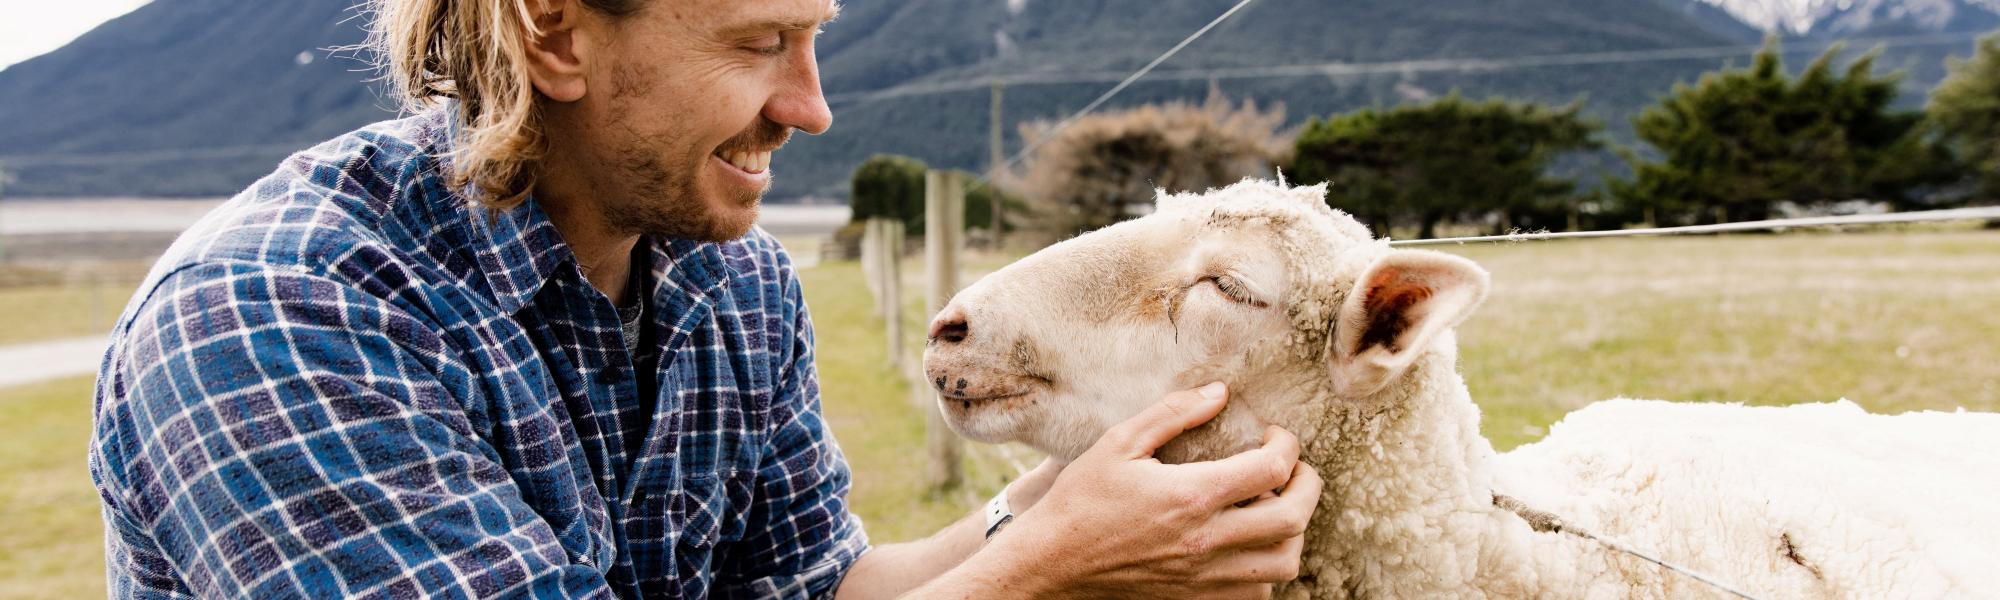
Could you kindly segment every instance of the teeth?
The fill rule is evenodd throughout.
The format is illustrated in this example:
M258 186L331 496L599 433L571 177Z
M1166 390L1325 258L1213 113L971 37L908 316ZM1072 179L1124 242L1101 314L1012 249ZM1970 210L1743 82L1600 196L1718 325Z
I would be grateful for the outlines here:
M732 165L751 173L760 173L769 167L772 153L770 151L754 152L735 151L717 155Z

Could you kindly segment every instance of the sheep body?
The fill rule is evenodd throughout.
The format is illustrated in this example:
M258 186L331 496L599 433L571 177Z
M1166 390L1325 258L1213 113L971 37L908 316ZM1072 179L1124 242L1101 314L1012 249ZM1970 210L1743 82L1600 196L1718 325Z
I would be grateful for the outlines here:
M1498 457L1495 488L1592 532L1602 532L1632 546L1671 556L1751 592L1782 596L1965 598L2000 591L2000 548L1992 539L2000 530L2000 513L1991 502L2000 496L2000 478L1975 475L2000 473L2000 415L1985 413L1914 412L1897 415L1872 415L1850 402L1774 407L1622 400L1598 402L1565 416L1544 440Z
M967 341L926 348L926 370L935 381L957 380L968 399L939 405L954 429L983 441L1025 441L1058 456L1074 456L1099 434L1168 390L1224 379L1233 401L1214 422L1181 435L1156 455L1166 463L1213 459L1254 446L1264 423L1280 424L1300 437L1303 459L1327 480L1308 531L1300 578L1276 590L1285 598L1723 598L1716 589L1580 537L1535 525L1495 496L1719 579L1759 598L2000 596L2000 513L1988 504L2000 496L2000 415L1962 412L1871 415L1848 402L1778 408L1620 400L1600 402L1570 414L1542 441L1500 455L1479 432L1479 413L1457 371L1453 327L1484 297L1486 274L1464 259L1391 248L1323 201L1324 189L1248 181L1204 194L1162 195L1159 212L1047 248L973 284L945 310L972 323ZM1218 297L1203 280L1228 272L1273 302L1263 311Z

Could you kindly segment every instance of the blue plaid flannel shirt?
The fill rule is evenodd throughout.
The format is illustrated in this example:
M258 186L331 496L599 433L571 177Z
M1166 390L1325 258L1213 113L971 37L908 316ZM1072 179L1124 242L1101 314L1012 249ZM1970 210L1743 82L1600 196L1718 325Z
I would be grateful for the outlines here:
M439 169L452 135L446 110L364 128L304 151L205 218L169 250L120 319L99 378L90 465L107 527L108 576L114 597L828 597L867 544L860 522L846 508L849 471L821 415L807 312L787 254L761 229L728 244L649 239L654 286L647 309L660 368L639 373L625 349L613 303L586 283L568 247L533 201L491 218L449 189ZM655 413L640 421L637 377L656 377Z

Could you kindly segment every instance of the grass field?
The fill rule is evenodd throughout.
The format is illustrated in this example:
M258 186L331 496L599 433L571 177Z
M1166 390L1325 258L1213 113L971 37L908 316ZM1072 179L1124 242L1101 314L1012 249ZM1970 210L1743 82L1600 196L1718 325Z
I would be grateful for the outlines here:
M1485 415L1483 431L1503 450L1540 437L1549 423L1587 402L1615 397L1778 404L1832 401L1844 397L1878 413L1937 408L2000 411L2000 231L1956 231L1604 240L1464 247L1451 250L1478 261L1492 272L1494 285L1488 301L1460 330L1462 372Z
M1930 409L2000 410L2000 240L2000 232L1823 234L1543 243L1455 248L1493 271L1494 289L1486 305L1460 329L1461 368L1485 414L1485 431L1502 450L1536 438L1561 414L1591 401L1619 396L1682 400L1783 404L1848 398L1877 412ZM898 375L883 365L884 340L855 264L835 262L802 272L818 335L818 362L826 411L856 475L852 501L876 542L913 540L966 513L1011 474L1012 464L992 447L971 446L964 490L935 495L923 491L923 415ZM89 380L79 379L0 390L0 506L0 597L78 598L102 595L101 529L82 459L89 428ZM20 342L28 325L51 336L93 333L100 324L72 308L81 296L0 293L0 331ZM921 298L911 293L906 328L914 342Z
M90 428L91 380L87 377L0 390L0 463L0 598L104 598L103 539L97 499L84 463Z
M110 282L71 286L49 284L0 288L0 321L0 345L105 333L114 323L136 286L135 282Z

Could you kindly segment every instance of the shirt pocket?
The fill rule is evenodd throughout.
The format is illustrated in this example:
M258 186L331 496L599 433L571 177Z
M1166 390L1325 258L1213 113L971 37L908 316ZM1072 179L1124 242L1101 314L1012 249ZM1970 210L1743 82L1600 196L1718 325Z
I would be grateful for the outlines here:
M677 496L671 508L673 520L680 526L679 544L685 547L703 551L712 550L717 544L741 540L744 533L751 501L748 475L738 472L719 474L710 472L691 475L684 480L682 492Z

